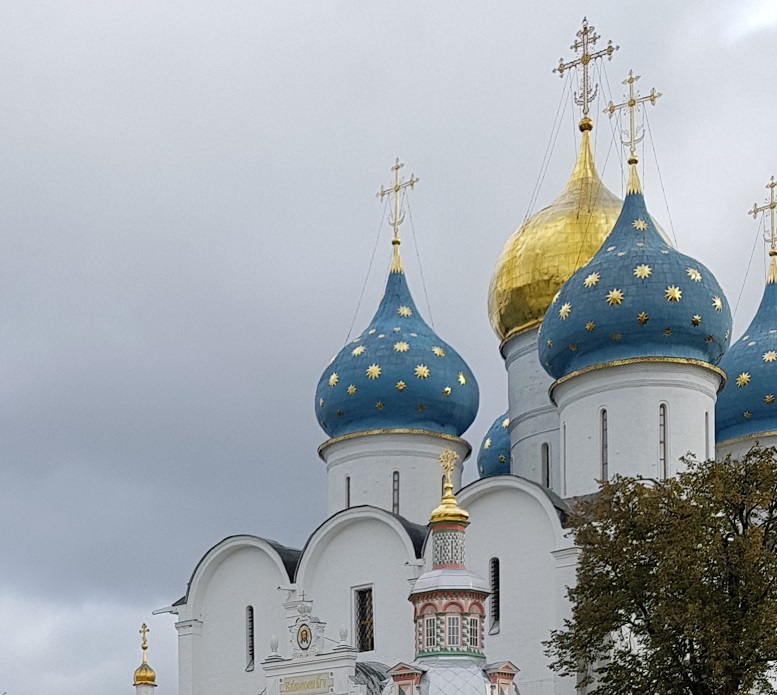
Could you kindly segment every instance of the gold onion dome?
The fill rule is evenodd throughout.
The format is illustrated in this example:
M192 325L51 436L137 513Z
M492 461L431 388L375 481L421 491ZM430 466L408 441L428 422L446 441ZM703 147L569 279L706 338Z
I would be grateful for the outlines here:
M488 303L489 316L493 329L502 341L522 331L539 325L548 307L563 283L578 269L591 259L611 230L620 213L623 202L603 185L596 169L590 143L590 120L584 119L580 125L582 136L578 157L571 175L561 194L549 205L525 221L509 238L498 260L490 283Z
M146 684L149 685L155 685L155 681L156 675L154 670L146 663L142 664L135 670L133 684L138 685Z

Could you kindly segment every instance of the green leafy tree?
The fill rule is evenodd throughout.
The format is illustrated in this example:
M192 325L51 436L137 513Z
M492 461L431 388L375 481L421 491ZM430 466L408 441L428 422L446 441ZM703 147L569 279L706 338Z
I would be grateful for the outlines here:
M580 552L576 587L569 590L573 613L563 630L554 631L546 645L554 671L577 677L599 695L724 695L777 692L768 680L777 652L777 451L755 448L740 460L698 462L686 460L687 468L679 477L659 482L620 477L603 484L600 493L580 502L570 528Z

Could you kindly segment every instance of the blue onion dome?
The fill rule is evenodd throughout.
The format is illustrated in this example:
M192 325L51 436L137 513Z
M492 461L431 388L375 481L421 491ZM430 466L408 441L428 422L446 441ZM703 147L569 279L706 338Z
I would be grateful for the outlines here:
M319 424L330 437L379 429L417 429L460 436L473 422L479 406L479 388L474 376L460 355L428 326L418 311L409 290L399 256L398 240L395 236L393 257L384 294L376 313L366 329L339 352L321 376L316 391L316 414Z
M488 430L481 444L477 459L477 465L480 478L511 474L511 461L509 427L510 420L507 411L495 420Z
M574 273L561 288L545 316L539 335L539 356L542 365L552 377L559 379L579 370L617 361L691 361L716 366L728 346L732 321L729 305L715 277L704 265L672 248L659 234L654 221L647 210L636 170L636 160L633 156L622 211L609 236L589 263Z
M777 263L774 258L777 251L772 249L767 283L758 311L742 338L735 342L721 360L720 366L728 376L727 384L719 396L716 406L716 438L719 443L737 438L760 434L777 433L777 328Z

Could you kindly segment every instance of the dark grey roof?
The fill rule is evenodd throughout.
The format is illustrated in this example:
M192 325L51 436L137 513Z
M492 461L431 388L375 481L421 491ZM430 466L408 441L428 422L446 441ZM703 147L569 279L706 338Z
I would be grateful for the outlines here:
M356 684L366 686L366 691L367 695L380 695L383 688L383 684L387 678L388 667L380 662L366 661L356 662L354 681Z
M429 525L424 525L416 524L397 514L393 514L403 526L411 540L417 558L423 558L423 549L425 541L429 532Z
M525 477L512 474L501 476L493 476L486 478L481 478L470 483L461 489L459 492L485 481L491 481L509 477L518 478L536 487L547 497L554 507L562 526L565 527L567 519L572 512L569 504L561 497L551 490Z
M295 573L298 561L302 554L301 550L288 547L281 544L276 541L251 534L235 534L224 538L214 545L204 554L195 567L187 584L186 594L172 605L177 606L187 604L192 581L199 567L212 550L224 542L233 538L242 537L247 537L263 541L269 544L278 554L286 571L290 581L292 581Z
M203 560L213 549L225 541L240 536L245 536L265 541L277 552L286 570L290 582L295 582L299 562L304 552L304 547L302 550L285 546L271 539L264 538L250 534L236 534L223 539L209 549L202 557L193 571L187 586L186 594L172 605L177 606L185 604L188 600L188 596L192 579ZM413 546L416 558L421 559L423 555L423 547L428 531L428 527L413 523L399 515L391 514L398 520L408 535ZM338 514L327 519L315 529L308 539L305 546L322 525ZM343 511L348 511L362 507L370 509L370 505L360 505ZM387 510L380 509L386 514L390 514ZM377 509L381 508L371 507Z
M273 540L265 539L278 553L290 579L294 577L296 572L297 566L302 555L302 550L285 546Z
M301 553L303 556L311 538L318 532L321 527L332 519L344 513L351 512L356 509L374 509L396 518L403 527L411 541L417 559L423 559L423 546L428 533L428 527L411 522L398 514L394 514L374 505L354 505L354 506L344 509L334 514L323 521L309 536ZM291 576L292 581L296 582L296 576Z

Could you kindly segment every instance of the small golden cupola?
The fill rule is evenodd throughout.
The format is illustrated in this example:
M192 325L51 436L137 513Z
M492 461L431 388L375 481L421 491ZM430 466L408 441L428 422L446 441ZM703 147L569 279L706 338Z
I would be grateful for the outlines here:
M142 650L142 663L134 672L133 684L136 686L147 686L156 687L156 676L155 672L150 666L147 661L147 650L148 646L147 637L149 630L146 624L143 623L139 632L142 636L141 648Z
M611 230L621 210L622 201L603 185L595 166L590 139L593 123L589 116L589 107L598 92L590 83L589 70L596 58L610 58L618 48L610 42L602 49L595 51L594 45L600 37L585 19L572 47L579 55L565 64L562 60L554 71L562 75L571 68L580 68L580 92L576 94L576 101L582 108L582 117L579 126L582 136L577 160L569 180L560 195L549 205L525 221L507 241L494 269L489 289L488 308L490 321L495 332L503 341L520 332L539 326L548 307L564 281L591 259Z

